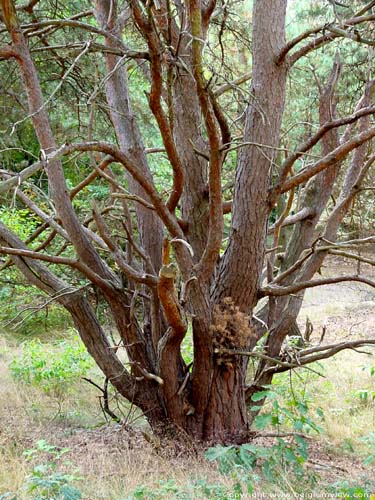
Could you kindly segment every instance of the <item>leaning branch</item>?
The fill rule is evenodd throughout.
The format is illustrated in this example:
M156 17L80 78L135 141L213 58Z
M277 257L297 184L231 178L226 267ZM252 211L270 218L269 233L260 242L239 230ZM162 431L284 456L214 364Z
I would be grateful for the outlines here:
M25 180L33 175L39 171L43 168L43 162L39 161L27 167L23 170L17 174L13 175L9 173L10 177L0 183L0 194L4 194L11 189L18 186Z
M300 146L298 150L289 155L281 166L281 172L278 180L270 195L270 204L273 205L276 201L281 189L289 174L295 162L318 143L321 138L327 134L331 130L346 125L351 124L357 121L361 118L375 113L375 106L369 106L364 108L363 108L346 117L330 121L321 126L317 132Z
M344 276L331 278L327 278L315 280L311 280L293 284L289 286L281 286L273 284L266 285L260 289L260 297L271 296L282 296L289 295L297 293L302 290L309 288L331 284L350 281L359 282L363 283L375 288L375 281L369 279L365 277L354 275Z
M315 50L316 50L334 39L342 37L340 34L329 31L329 33L324 33L324 32L329 26L333 27L333 25L327 25L325 24L318 30L323 32L321 36L316 38L299 49L289 56L289 64L292 65L296 62L302 57ZM375 20L375 14L368 14L370 15L357 16L346 20L336 28L345 30L345 28L358 25L367 22ZM307 36L314 33L315 32L307 34ZM301 40L302 40L307 37L302 37ZM286 52L283 56L285 58L286 56Z
M25 249L0 246L0 254L7 255L12 255L46 262L61 265L66 265L78 270L91 281L91 282L104 289L112 289L114 284L111 284L109 281L102 278L79 260L47 254Z
M282 194L299 185L305 182L322 171L334 165L345 158L349 153L374 137L375 137L375 127L372 127L356 136L350 140L341 145L310 167L304 170L287 180L280 186L275 187L271 198L273 201L275 193Z
M311 363L332 357L339 352L346 349L356 349L362 347L375 345L375 339L364 339L360 340L345 342L323 346L319 346L299 351L298 356L298 366L304 366ZM271 368L275 372L282 372L287 370L288 368L280 366L276 368Z
M213 92L216 98L220 96L226 92L236 88L240 85L246 82L250 79L251 79L252 73L253 72L247 72L242 75L236 79L230 82L224 84L219 87Z

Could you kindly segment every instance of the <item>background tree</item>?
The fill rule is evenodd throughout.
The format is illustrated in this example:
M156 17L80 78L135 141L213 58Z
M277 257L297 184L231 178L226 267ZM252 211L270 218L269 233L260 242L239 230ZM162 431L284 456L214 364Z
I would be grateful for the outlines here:
M9 98L17 104L5 119L5 146L0 193L3 203L25 208L36 223L29 235L18 235L5 216L0 224L1 253L9 256L3 267L16 266L26 279L66 308L90 354L117 391L143 411L154 430L167 422L200 440L240 442L248 439L253 414L247 413L246 400L271 381L274 374L330 356L344 348L375 343L368 339L330 345L309 346L286 357L282 348L287 336L294 331L305 288L353 279L374 287L375 283L361 274L314 279L329 252L361 260L351 249L374 242L374 237L347 240L339 235L340 224L359 196L370 194L366 183L375 157L370 148L374 136L371 69L371 30L374 2L353 2L347 7L335 2L305 2L298 12L291 3L292 33L299 17L315 19L313 26L286 39L287 0L255 0L251 14L227 2L189 0L183 3L166 1L82 2L59 6L40 0L23 5L2 0L3 41L0 56L8 74L1 98L6 107ZM118 341L112 343L94 301L104 303L118 331ZM339 52L357 62L358 76L347 79ZM188 335L193 339L193 361L189 365L181 356L181 344ZM251 380L246 380L248 358L258 360ZM350 99L338 99L344 88L350 88Z

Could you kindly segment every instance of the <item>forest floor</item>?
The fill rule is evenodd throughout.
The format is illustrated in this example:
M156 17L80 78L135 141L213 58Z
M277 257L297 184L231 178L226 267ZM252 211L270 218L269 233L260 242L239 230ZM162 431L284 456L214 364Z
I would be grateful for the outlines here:
M59 401L44 394L36 387L21 385L11 378L8 367L11 359L19 353L20 343L7 334L0 337L0 499L28 500L38 498L30 489L26 492L25 485L30 484L31 470L39 460L42 466L41 479L51 479L56 472L54 464L63 460L56 456L56 450L67 449L64 458L70 461L62 466L64 471L76 471L81 479L75 483L79 486L84 500L108 500L176 498L184 499L203 498L202 493L186 492L186 484L191 484L193 478L230 488L234 480L220 474L216 466L207 462L202 455L146 439L139 426L130 431L115 423L103 425L103 417L98 404L98 390L82 381ZM361 497L362 485L374 482L375 467L365 466L364 461L368 455L375 452L375 435L371 450L364 444L363 437L375 432L375 374L371 372L371 367L375 370L374 349L367 348L360 351L346 351L318 365L325 377L304 370L305 376L291 379L284 373L277 382L282 385L295 384L291 389L308 394L309 410L313 413L319 406L325 416L319 423L323 432L310 438L306 471L315 473L318 479L314 485L295 485L285 477L285 484L256 485L255 493L240 498L330 498L327 486L335 483L346 486L331 498L375 498L371 495ZM312 342L318 342L324 326L326 330L324 343L375 337L375 291L360 283L333 284L308 291L298 322L303 331L307 316L313 325ZM355 273L353 263L332 258L322 271L324 276ZM24 454L25 450L35 450L39 439L57 447L54 451L39 450L31 463ZM369 266L364 266L362 273L375 279L375 270ZM48 499L74 500L74 496L47 496L38 497ZM236 496L210 496L204 498L230 499ZM272 438L261 438L262 444L273 444ZM369 489L375 495L375 482Z

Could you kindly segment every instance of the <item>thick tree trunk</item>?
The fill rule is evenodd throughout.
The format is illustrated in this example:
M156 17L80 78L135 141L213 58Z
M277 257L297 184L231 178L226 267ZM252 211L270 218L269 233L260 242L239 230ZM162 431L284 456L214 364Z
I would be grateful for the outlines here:
M230 237L228 246L221 262L214 293L215 302L218 302L226 297L231 297L243 311L249 312L256 304L264 260L267 225L269 213L268 197L271 169L276 158L281 124L284 109L287 68L286 64L276 65L276 57L285 43L285 30L286 0L256 0L254 4L253 17L253 66L252 83L250 91L251 99L246 115L246 121L243 140L245 144L240 151L236 173Z
M211 381L211 387L207 409L204 417L203 440L211 442L236 443L243 443L249 439L249 427L244 388L245 384L243 365L242 361L234 358L230 361L228 360L216 365L213 370Z

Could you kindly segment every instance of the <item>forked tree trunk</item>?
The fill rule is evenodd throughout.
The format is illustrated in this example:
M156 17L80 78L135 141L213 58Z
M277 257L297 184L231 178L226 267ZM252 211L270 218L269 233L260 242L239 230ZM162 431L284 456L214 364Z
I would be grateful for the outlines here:
M28 98L29 112L41 149L42 166L48 177L53 212L46 214L21 190L21 176L15 194L69 245L76 258L66 258L46 252L33 251L0 221L1 253L9 254L17 267L30 282L60 302L69 311L87 349L116 390L144 412L152 427L159 432L169 424L200 441L242 443L250 437L250 422L245 399L271 381L277 366L270 357L279 357L285 337L293 331L304 290L287 288L312 278L327 253L318 251L299 263L304 251L312 246L318 222L329 199L342 162L353 149L357 148L336 207L328 217L323 237L333 242L339 225L373 159L366 161L366 141L375 136L375 128L369 128L369 116L360 118L360 134L350 141L351 127L339 142L337 127L323 128L335 118L334 90L339 73L338 60L320 99L320 136L296 155L290 153L279 173L277 165L287 77L291 64L316 47L307 41L306 48L287 57L288 51L307 38L308 34L288 46L285 41L286 0L254 0L252 27L252 77L243 137L236 167L229 241L223 255L219 254L223 243L223 217L222 168L232 133L209 82L205 81L203 59L206 35L217 2L194 0L175 2L176 15L167 0L156 2L133 1L119 14L119 1L95 0L94 4L99 33L104 38L103 53L108 73L102 81L118 146L102 141L64 145L59 157L34 63L12 0L1 0L2 16L12 44L0 50L0 56L17 60ZM130 53L120 37L129 16L148 49L142 56L150 67L149 104L171 167L172 187L166 198L156 187L136 117L131 106L123 53ZM113 161L125 169L120 185L112 171L104 177L110 182L110 198L122 197L124 232L119 239L117 218L106 220L104 207L92 206L94 229L84 224L75 210L66 184L61 155L74 153L101 154L99 168L104 172ZM306 182L300 197L305 218L298 219L286 250L284 264L274 281L274 257L267 262L267 286L263 286L268 218L278 196ZM118 331L121 343L112 346L85 292L64 282L39 260L69 267L100 291ZM246 358L238 353L252 350L267 329L269 334L253 383L246 388ZM294 176L291 169L298 156L311 149L322 138L322 159ZM191 326L193 349L193 366L185 366L180 347ZM260 312L256 329L252 311L260 298L269 295L268 305ZM369 106L373 84L368 86L360 107ZM321 45L336 36L332 34L319 38ZM117 354L118 349L126 349L125 362ZM90 30L90 25L78 22L78 27ZM172 263L171 247L179 273ZM124 285L122 273L128 278L129 286ZM270 180L279 178L275 187ZM358 120L350 117L345 124Z
M111 311L130 360L130 367L119 374L120 365L88 303L79 293L74 300L59 300L71 314L83 341L103 371L118 391L138 405L155 428L168 421L200 440L242 442L249 435L245 398L245 364L241 357L214 351L223 348L233 349L250 344L252 334L248 315L256 301L264 257L266 224L269 208L265 197L258 198L259 191L266 193L274 154L271 150L267 158L256 146L242 148L237 173L230 242L215 277L214 269L220 247L222 226L221 215L220 170L224 156L220 149L230 138L228 129L205 88L202 63L202 39L206 36L210 13L199 1L191 0L187 9L189 26L195 38L179 38L177 24L172 23L169 31L164 29L162 12L155 12L160 31L170 38L169 43L181 44L185 67L181 69L170 95L177 118L166 117L161 101L163 89L160 85L162 62L160 40L156 35L153 24L136 3L132 4L134 17L148 44L151 63L151 83L150 106L159 126L165 147L174 170L174 186L168 206L170 214L157 212L173 236L188 240L195 252L191 263L183 247L175 247L177 262L185 280L193 279L187 295L185 309L193 319L194 364L190 374L181 357L180 347L186 328L181 308L177 303L173 280L168 273L169 259L164 260L156 295L152 289L153 305L145 304L147 320L154 328L151 339L147 329L142 330L135 317L128 310L132 307L111 270L101 259L92 242L89 233L85 233L72 207L65 184L61 162L57 160L45 165L54 204L67 234L83 264L88 264L84 271L102 291ZM247 111L244 141L277 146L284 103L286 67L274 61L285 40L284 25L286 0L255 1L254 26L252 100ZM157 197L142 143L129 100L126 75L121 67L115 68L120 58L108 52L106 59L109 76L106 80L107 99L115 132L126 162L138 164L138 171L145 181L141 185L129 175L129 185L135 194L154 204ZM2 5L4 18L9 30L28 94L31 116L41 146L47 153L56 149L35 68L11 1L3 0ZM159 272L162 245L160 220L155 213L136 203L136 211L141 244L151 263L146 272ZM109 51L121 46L121 34L116 1L111 4L98 0L95 11L99 25L105 30L112 30L105 39ZM101 216L95 209L94 218L103 242L120 255ZM173 213L178 200L181 196L181 214L188 219L184 232L179 228ZM196 154L195 148L206 148L204 127L209 136L209 162ZM55 293L64 285L55 283L49 271L39 266L36 271L47 276ZM217 307L226 309L224 320L231 328L215 323ZM167 331L161 331L166 323L171 325ZM160 284L165 274L165 289ZM231 316L240 318L237 325ZM162 1L161 11L168 5ZM18 241L18 248L26 248ZM33 282L40 286L40 279Z

